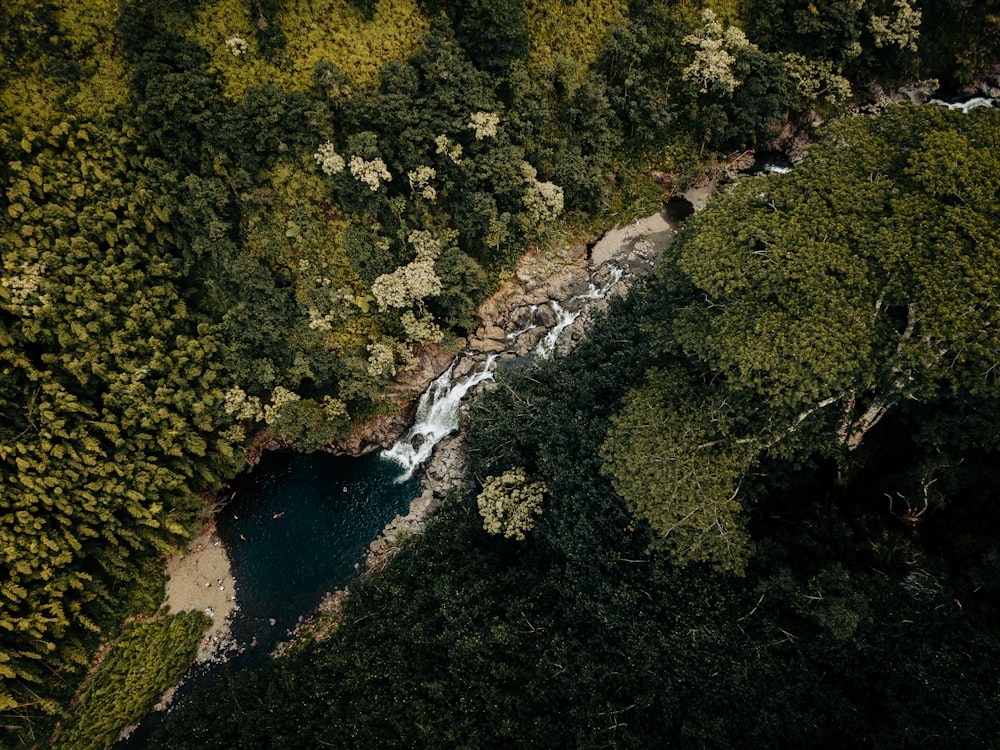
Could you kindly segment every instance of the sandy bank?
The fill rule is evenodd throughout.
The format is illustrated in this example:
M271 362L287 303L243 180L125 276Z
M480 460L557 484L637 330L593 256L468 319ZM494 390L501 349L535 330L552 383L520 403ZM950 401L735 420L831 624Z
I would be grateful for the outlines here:
M171 613L189 610L202 611L212 619L212 624L206 632L200 645L196 659L199 663L218 659L231 641L229 626L230 617L237 608L235 585L228 556L224 546L212 527L190 542L185 553L171 557L167 562L166 603Z

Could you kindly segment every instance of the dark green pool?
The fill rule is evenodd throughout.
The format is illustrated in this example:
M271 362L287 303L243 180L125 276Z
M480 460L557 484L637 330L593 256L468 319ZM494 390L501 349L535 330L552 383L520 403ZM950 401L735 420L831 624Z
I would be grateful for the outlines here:
M266 651L318 603L324 592L343 587L356 573L355 566L363 560L368 545L397 513L406 514L410 501L420 493L419 483L412 479L398 484L400 465L373 454L359 459L319 453L307 455L288 453L267 456L261 464L232 483L233 500L216 515L217 531L229 551L240 609L234 621L234 637L246 647L256 639L256 649Z
M216 515L216 528L229 553L235 579L239 609L232 622L232 633L241 651L219 666L196 668L177 692L175 701L196 700L199 689L213 683L220 675L261 664L279 641L285 640L301 616L310 614L325 592L343 588L357 573L356 566L363 561L368 545L397 513L406 514L411 500L421 493L417 480L396 481L404 471L398 463L375 455L358 458L338 457L323 453L305 455L290 453L267 454L257 467L235 479L227 493L233 497ZM131 738L115 745L116 750L137 750L145 747L150 733L162 718L162 714L150 714Z

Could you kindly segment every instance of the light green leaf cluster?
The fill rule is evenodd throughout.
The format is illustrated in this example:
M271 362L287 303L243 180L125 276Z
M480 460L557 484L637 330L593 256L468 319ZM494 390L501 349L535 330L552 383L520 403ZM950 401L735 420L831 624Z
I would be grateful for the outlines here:
M239 385L234 385L225 392L223 406L225 413L237 420L249 420L260 421L264 419L264 411L260 399L254 396L249 396Z
M564 205L564 193L561 187L551 182L537 180L537 172L533 166L525 161L520 164L525 183L522 199L525 211L521 219L523 225L527 231L535 231L539 227L553 222L562 212Z
M526 538L525 534L532 529L537 519L542 513L542 502L548 490L544 482L529 482L524 468L517 467L504 472L499 476L491 476L486 479L477 498L479 513L483 518L484 530L488 533L522 541Z
M232 55L236 57L239 57L246 53L249 47L247 41L239 36L235 35L226 39L225 42L226 46Z
M683 43L697 48L693 60L683 71L683 78L699 83L701 93L707 93L710 88L717 88L730 95L743 82L735 76L733 69L736 60L736 53L745 50L756 50L757 46L749 42L743 31L735 26L723 27L713 10L706 8L703 12L704 26L700 33L684 36Z
M367 349L369 354L367 367L370 375L376 379L395 376L399 372L408 370L415 364L415 360L408 347L398 341L387 339L368 345Z
M407 173L411 188L415 193L420 195L425 199L431 202L435 201L437 195L437 191L430 183L436 176L436 170L432 167L424 165L412 170Z
M429 231L417 230L410 233L408 238L418 253L414 260L390 273L381 275L374 280L372 287L372 291L381 311L391 308L404 308L420 302L430 296L440 294L442 290L442 282L435 271L434 264L440 249L440 243Z
M325 142L319 146L318 150L314 155L315 160L324 174L331 175L342 171L346 165L344 158L337 153L333 144L329 142Z
M446 134L440 134L434 138L437 149L435 153L446 155L454 164L460 164L463 151L462 144L454 143Z
M441 282L434 269L434 260L415 260L390 273L381 275L373 282L372 292L382 312L390 307L399 308L407 307L418 301L441 292L442 288Z
M895 0L894 5L895 15L885 16L873 15L869 22L869 27L873 35L877 47L895 45L902 49L917 51L917 41L920 35L919 29L922 17L921 11L913 6L910 0Z
M468 126L474 133L476 140L482 140L489 137L495 137L500 120L499 115L494 113L478 111L471 114Z
M352 175L359 181L367 184L371 191L377 191L383 181L388 182L392 180L392 176L389 172L384 161L379 156L371 160L366 160L356 155L349 160L348 165Z
M406 310L400 318L408 340L417 343L440 343L444 337L444 331L436 324L432 315L425 313L418 318L412 310Z
M8 276L0 277L0 284L10 290L10 302L13 308L23 314L30 314L25 304L36 292L40 285L46 269L44 263L37 262L24 264L18 269L19 273ZM38 301L44 305L43 300Z
M274 388L270 402L263 407L264 421L270 426L275 426L278 422L285 408L301 400L300 396L292 391L280 385Z
M832 62L821 58L808 58L798 53L788 53L782 56L785 72L799 97L800 106L807 107L813 102L824 99L833 104L848 101L853 94L849 81L838 73Z
M250 87L272 84L287 90L307 91L318 62L332 62L359 87L376 83L379 69L388 61L406 59L415 49L419 39L429 28L415 0L378 0L373 18L367 21L350 0L290 0L280 3L278 16L269 18L262 13L252 20L244 0L211 0L199 4L189 20L179 31L195 41L210 54L212 67L220 73L226 96L239 100ZM261 24L280 27L285 39L284 47L264 56L258 49L256 34ZM234 36L244 40L248 46L237 56L227 43Z

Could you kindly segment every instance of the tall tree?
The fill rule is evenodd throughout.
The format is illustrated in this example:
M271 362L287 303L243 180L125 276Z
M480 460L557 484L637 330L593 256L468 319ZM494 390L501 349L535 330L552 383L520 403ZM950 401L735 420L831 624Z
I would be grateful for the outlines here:
M768 457L801 461L818 454L837 460L845 473L869 432L897 405L911 401L930 403L947 396L984 410L1000 392L1000 250L996 187L1000 182L1000 117L993 110L969 116L926 108L897 108L878 119L858 118L837 127L794 174L745 181L717 193L712 206L678 238L660 278L663 318L650 333L659 364L631 394L606 443L605 456L618 489L681 558L742 568L746 548L741 539L740 511L752 494L751 470ZM985 439L1000 447L996 430Z

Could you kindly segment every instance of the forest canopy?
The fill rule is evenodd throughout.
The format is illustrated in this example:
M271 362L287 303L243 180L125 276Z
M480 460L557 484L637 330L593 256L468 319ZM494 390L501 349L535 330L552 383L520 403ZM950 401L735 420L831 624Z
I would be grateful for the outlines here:
M508 277L518 257L568 240L590 241L611 224L657 207L714 163L765 144L786 126L806 129L868 103L871 90L919 80L949 93L985 72L1000 54L1000 20L988 4L955 0L701 1L423 0L11 0L0 7L0 709L15 744L31 747L62 721L65 739L87 727L73 696L114 694L103 677L80 688L96 652L122 644L109 669L125 675L145 638L183 662L190 650L163 635L161 562L202 528L214 494L265 443L313 451L380 414L399 413L391 386L426 350L448 348L479 325L477 306ZM797 543L780 535L773 553L754 528L776 488L800 487L798 470L832 471L846 487L878 487L911 522L980 495L996 435L996 117L907 108L839 125L792 176L732 185L684 231L648 290L610 317L587 355L515 386L546 405L546 421L495 395L472 431L479 475L498 479L486 492L503 537L482 539L473 497L457 501L441 549L458 550L468 534L491 581L442 558L442 590L428 595L403 562L393 591L416 590L414 618L447 599L446 621L471 639L453 642L458 674L481 675L486 643L514 645L552 665L559 703L577 728L625 712L599 686L623 665L608 644L621 640L655 675L674 648L648 645L675 638L654 628L673 592L716 623L727 606L749 610L720 569L744 573L765 590L840 592L821 613L782 609L837 634L876 626L875 603L899 593L856 567L817 563L814 580L784 569ZM516 671L496 675L497 694L441 674L432 707L452 688L512 707L510 722L492 713L500 737L558 738L565 727L542 727L529 706L546 704L547 682L512 699ZM994 547L976 537L969 578L942 583L940 591L988 579ZM620 590L610 562L643 559L653 577ZM956 644L945 667L918 659L904 669L951 678L965 668ZM533 573L512 564L509 544L535 545ZM594 669L567 657L592 634ZM169 670L157 667L134 695L152 696ZM528 645L521 618L559 639ZM671 701L655 682L642 711ZM190 617L171 637L193 638L199 621ZM950 610L927 626L935 634L954 624ZM885 440L904 446L884 471ZM104 719L96 744L112 739L116 728ZM611 679L619 698L642 691ZM144 628L124 627L136 615L151 618Z
M297 742L331 745L573 747L987 747L1000 730L995 674L999 666L998 409L992 366L997 293L995 229L979 231L998 219L986 180L978 209L974 191L942 176L968 174L960 155L989 161L1000 120L992 110L975 115L905 107L837 125L793 174L745 179L722 192L681 232L653 278L612 304L578 349L566 358L501 373L499 385L471 407L466 446L481 493L454 491L423 538L411 539L383 572L353 584L335 634L261 670L229 678L174 713L153 739L154 748L252 747L264 736L275 747ZM801 335L791 381L783 367L740 368L742 352L783 346L782 336ZM760 340L744 332L774 308L801 321ZM916 168L946 133L962 138L950 161ZM829 300L849 296L857 327L810 318L842 312ZM940 306L941 283L969 307ZM830 206L855 207L836 223ZM734 511L720 504L735 483ZM822 336L837 333L835 353ZM814 362L831 357L829 372Z
M992 413L1000 396L996 367L1000 364L1000 216L996 209L1000 176L998 116L991 109L961 113L904 106L877 118L856 118L835 127L793 174L743 181L716 194L711 210L690 221L661 267L662 309L647 325L655 365L629 394L603 451L618 490L679 557L741 568L746 551L741 514L756 488L755 472L769 457L787 461L832 460L845 481L863 460L866 438L885 416L903 404ZM928 423L922 447L928 462L909 486L897 490L914 506L945 501L946 476L970 448L1000 448L998 430L971 430L964 441L951 432L945 441Z

